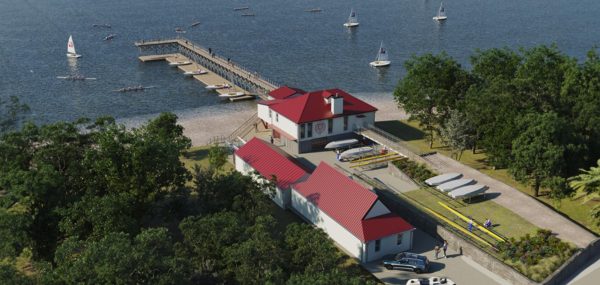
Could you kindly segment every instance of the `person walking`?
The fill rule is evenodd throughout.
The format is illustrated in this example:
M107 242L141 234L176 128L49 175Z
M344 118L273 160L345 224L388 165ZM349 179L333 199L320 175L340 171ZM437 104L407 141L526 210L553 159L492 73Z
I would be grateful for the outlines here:
M469 217L468 227L467 227L470 233L471 232L473 231L473 222L472 218Z
M439 256L440 248L437 244L434 248L435 257L436 261L439 257L437 256Z
M274 144L274 140L273 136L270 136L270 143L273 144Z
M444 258L447 258L447 252L448 244L446 240L443 241L442 249Z

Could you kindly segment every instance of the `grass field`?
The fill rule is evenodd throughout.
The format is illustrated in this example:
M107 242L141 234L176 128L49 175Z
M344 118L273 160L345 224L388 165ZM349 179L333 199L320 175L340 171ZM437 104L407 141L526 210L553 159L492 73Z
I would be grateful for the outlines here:
M375 123L378 127L403 140L412 148L418 150L422 153L434 151L438 152L447 156L452 157L452 151L438 140L434 139L433 148L429 149L429 142L424 138L424 134L416 121L383 121ZM600 227L597 226L589 214L593 207L600 204L600 199L586 199L581 194L573 198L563 199L559 204L547 197L542 189L540 197L534 197L565 216L594 232L600 235ZM518 182L512 178L506 169L494 169L486 164L487 156L483 151L479 150L474 154L470 151L465 151L461 157L460 162L484 173L506 184L511 186L528 195L533 196L533 191L530 187Z

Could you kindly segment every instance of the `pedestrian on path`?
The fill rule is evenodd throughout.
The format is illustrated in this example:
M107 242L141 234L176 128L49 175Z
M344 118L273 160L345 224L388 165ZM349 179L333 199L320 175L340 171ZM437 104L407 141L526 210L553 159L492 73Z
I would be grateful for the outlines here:
M470 233L471 232L473 231L473 222L472 218L469 217L468 227L467 227Z
M274 140L273 136L270 136L270 143L273 144L274 144Z
M439 256L440 248L437 244L434 248L435 257L436 261L439 257L437 256Z
M447 252L448 244L446 240L444 240L443 243L442 247L444 258L447 258Z

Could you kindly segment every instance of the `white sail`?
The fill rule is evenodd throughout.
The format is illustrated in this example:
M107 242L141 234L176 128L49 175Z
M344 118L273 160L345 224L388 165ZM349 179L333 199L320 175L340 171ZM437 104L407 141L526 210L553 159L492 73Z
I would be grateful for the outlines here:
M74 44L72 37L71 35L68 40L67 48L67 52L70 54L76 55L76 52Z
M358 23L357 16L356 12L352 9L351 8L351 12L350 15L348 19L348 23Z
M388 61L388 54L387 50L384 46L383 41L382 41L379 49L378 52L376 59L378 61Z
M445 10L443 6L443 2L441 2L438 12L438 18L446 18Z

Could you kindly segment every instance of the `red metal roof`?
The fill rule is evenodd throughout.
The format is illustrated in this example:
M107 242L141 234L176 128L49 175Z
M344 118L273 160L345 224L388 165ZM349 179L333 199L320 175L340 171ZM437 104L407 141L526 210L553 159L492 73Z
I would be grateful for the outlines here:
M296 94L301 94L305 93L305 91L297 88L294 88L286 86L282 86L282 87L276 89L269 92L269 96L273 97L275 99L284 99L292 96Z
M322 161L317 168L306 181L296 184L293 188L322 211L362 241L366 242L412 229L414 227L398 216L393 213L375 217L365 220L364 218L378 199L377 195L336 170L332 167Z
M273 175L277 178L277 186L282 189L289 188L292 184L297 182L301 178L308 173L300 166L294 162L292 158L286 155L268 143L255 137L238 149L235 153L236 155L247 163L264 177L270 180Z
M377 109L369 104L359 99L340 89L327 89L308 93L298 96L283 100L279 100L267 104L273 110L298 124L348 115L353 115L377 111ZM331 112L331 106L325 99L336 94L343 97L343 114L333 115Z

